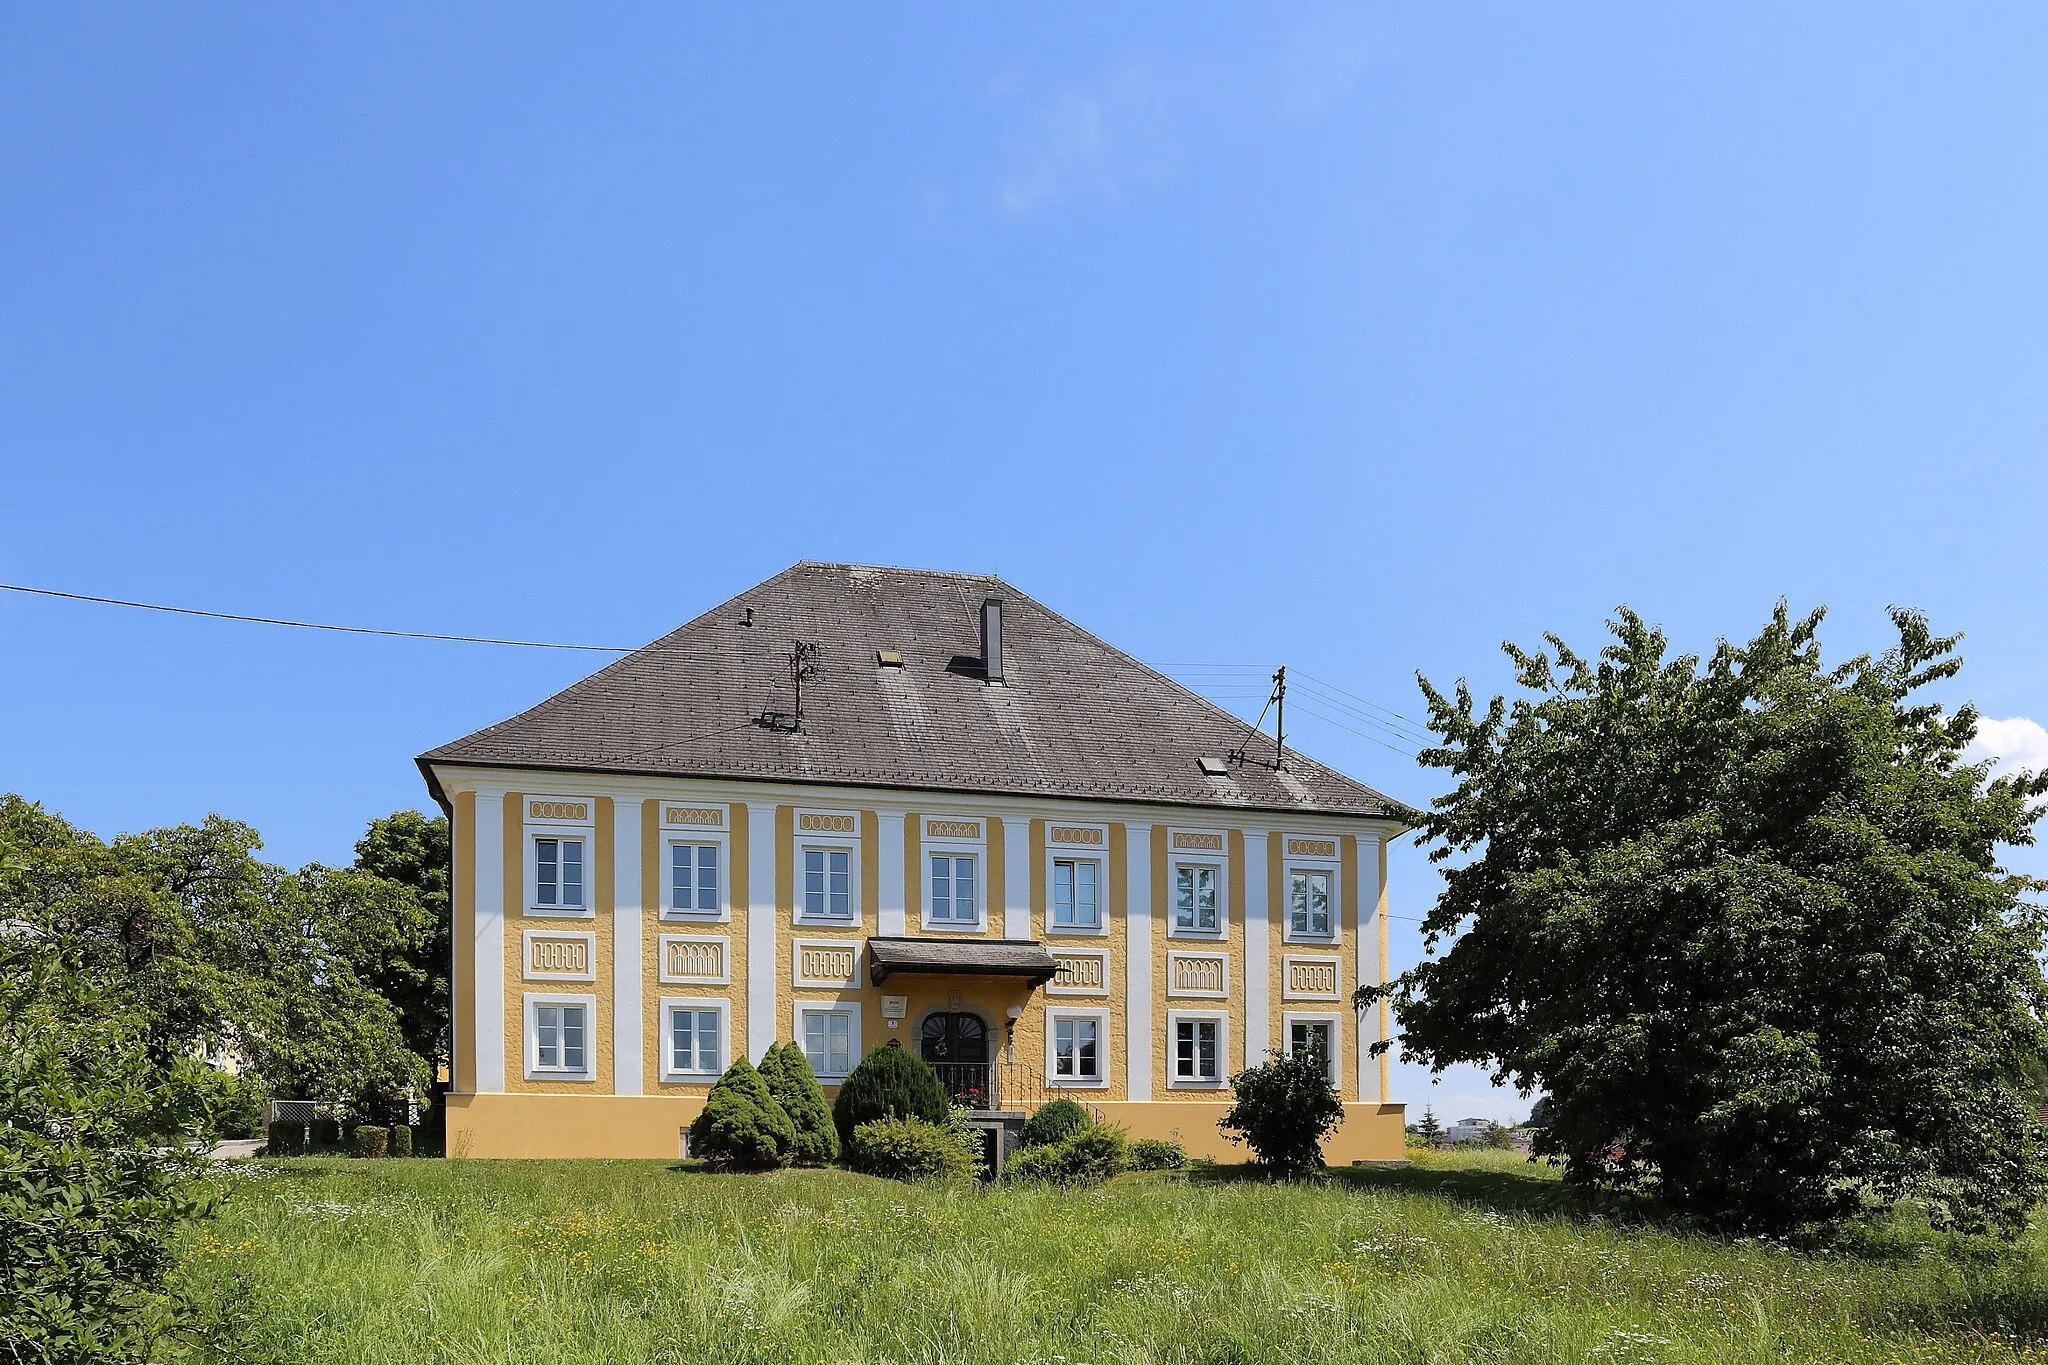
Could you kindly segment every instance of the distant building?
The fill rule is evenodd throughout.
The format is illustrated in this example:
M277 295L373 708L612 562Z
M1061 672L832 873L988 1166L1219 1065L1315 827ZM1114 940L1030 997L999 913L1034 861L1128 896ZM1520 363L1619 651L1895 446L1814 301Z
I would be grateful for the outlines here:
M1442 1139L1447 1143L1459 1143L1482 1140L1498 1125L1495 1121L1483 1118L1470 1117L1461 1119L1445 1128Z
M1386 976L1386 842L1403 830L1393 801L1290 749L1283 762L1239 720L992 577L803 562L528 710L421 756L422 774L453 822L454 1078L448 1101L449 1151L479 1156L672 1157L711 1084L736 1055L757 1060L778 1037L797 1041L828 1092L878 1043L914 1048L988 1128L1001 1129L1051 1096L1070 1095L1138 1137L1177 1137L1195 1154L1243 1157L1216 1132L1233 1072L1284 1050L1314 1048L1327 1058L1345 1113L1325 1152L1331 1162L1402 1157L1402 1106L1387 1103L1387 1007L1354 1011L1351 990Z

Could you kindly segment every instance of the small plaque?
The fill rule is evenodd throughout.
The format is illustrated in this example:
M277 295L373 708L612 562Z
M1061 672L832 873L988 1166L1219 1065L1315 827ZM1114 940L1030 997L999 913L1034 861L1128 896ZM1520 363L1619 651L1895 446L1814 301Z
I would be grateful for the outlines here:
M901 1020L907 1016L907 997L901 996L883 995L881 999L881 1014L884 1019Z

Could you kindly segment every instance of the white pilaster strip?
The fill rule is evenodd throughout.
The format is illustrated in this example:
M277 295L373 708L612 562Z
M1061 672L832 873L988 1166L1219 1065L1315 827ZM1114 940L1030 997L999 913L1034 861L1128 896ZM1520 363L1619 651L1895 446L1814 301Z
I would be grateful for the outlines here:
M783 966L777 947L779 912L776 905L775 873L777 854L776 807L773 803L747 803L748 814L749 902L747 908L748 979L745 1045L750 1061L758 1063L775 1040L778 1020L777 985Z
M881 861L878 871L878 893L881 904L875 908L876 931L882 937L897 937L905 934L905 884L904 879L905 835L905 814L899 810L878 812L879 826L878 855Z
M1359 865L1357 881L1361 903L1352 914L1355 925L1355 984L1380 985L1379 948L1385 925L1379 911L1381 895L1379 836L1360 836L1357 842ZM1379 1059L1371 1054L1371 1046L1382 1039L1381 1008L1375 1004L1358 1016L1356 1057L1357 1089L1361 1103L1382 1103L1385 1099L1379 1087Z
M472 961L475 972L474 1065L476 1093L502 1093L505 1086L505 1013L506 967L504 953L506 890L503 881L504 794L479 792L476 799L475 866L476 910Z
M614 1092L620 1095L638 1095L643 1091L642 886L641 842L644 802L621 799L614 801L613 832L614 861L613 880L613 1018Z
M1004 832L1005 876L1003 936L1008 939L1028 939L1030 935L1030 897L1032 849L1029 820L1006 818L1002 820Z
M1244 834L1245 849L1244 990L1245 1014L1244 1065L1248 1067L1264 1062L1271 1049L1270 962L1270 917L1268 872L1268 837L1264 830L1245 829Z
M1151 825L1133 824L1126 827L1126 935L1125 954L1126 1032L1125 1040L1126 1098L1137 1103L1152 1100L1152 1058L1154 1050L1152 1008Z

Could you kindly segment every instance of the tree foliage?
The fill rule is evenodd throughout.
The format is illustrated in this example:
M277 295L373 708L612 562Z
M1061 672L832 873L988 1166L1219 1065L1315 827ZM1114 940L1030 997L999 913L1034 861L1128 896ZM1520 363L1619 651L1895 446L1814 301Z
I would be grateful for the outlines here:
M727 1169L764 1169L789 1165L796 1142L796 1129L768 1089L760 1073L743 1057L736 1059L709 1091L704 1107L690 1126L692 1153Z
M451 1061L450 980L452 919L449 889L450 840L448 819L405 809L372 821L355 848L354 870L404 891L352 903L353 915L337 924L336 942L359 978L395 1007L407 1048L436 1068Z
M1261 1164L1277 1175L1292 1175L1325 1165L1321 1144L1342 1121L1342 1105L1329 1078L1328 1064L1318 1050L1305 1050L1272 1059L1230 1077L1236 1103L1217 1124L1227 1137L1251 1147Z
M834 1100L833 1117L843 1145L856 1126L885 1118L917 1118L936 1125L950 1122L951 1104L945 1086L931 1066L892 1040L870 1050L840 1086Z
M833 1118L814 1073L801 1049L792 1041L773 1043L764 1055L758 1071L769 1092L792 1123L795 1137L790 1156L795 1164L803 1166L825 1166L838 1160L840 1145Z
M1710 659L1668 655L1665 636L1625 609L1596 660L1580 656L1553 634L1546 652L1506 646L1525 696L1478 711L1462 682L1451 699L1421 680L1439 743L1421 761L1457 777L1419 824L1446 883L1424 926L1430 957L1397 981L1358 997L1393 996L1407 1055L1437 1067L1472 1062L1551 1100L1535 1145L1581 1186L1646 1187L1680 1209L1732 1228L1776 1232L1918 1197L1942 1223L2015 1232L2044 1190L2041 1138L2022 1076L2043 1049L2042 913L1997 862L2000 845L2030 844L2048 774L1994 780L1961 757L1977 726L1971 706L1947 716L1922 690L1957 674L1956 639L1935 637L1919 614L1894 610L1898 647L1827 668L1817 640L1820 611L1794 622L1783 606L1747 645L1720 644Z

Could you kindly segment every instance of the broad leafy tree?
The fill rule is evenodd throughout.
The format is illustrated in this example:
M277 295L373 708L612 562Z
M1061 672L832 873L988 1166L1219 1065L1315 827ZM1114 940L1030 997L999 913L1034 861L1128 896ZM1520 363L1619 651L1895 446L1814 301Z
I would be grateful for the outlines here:
M450 1061L450 980L452 918L449 889L450 839L447 818L406 809L373 821L355 848L355 869L406 891L404 895L386 895L355 901L350 908L360 910L341 925L340 943L359 977L395 1006L408 1048L438 1067Z
M1784 609L1747 645L1721 644L1709 659L1669 654L1664 636L1624 610L1597 659L1584 658L1551 635L1547 652L1507 647L1526 695L1478 709L1462 682L1452 698L1422 680L1438 744L1421 759L1458 779L1419 822L1433 859L1445 862L1445 889L1424 925L1430 957L1360 1003L1391 994L1407 1054L1435 1067L1472 1062L1552 1102L1535 1144L1580 1185L1647 1188L1680 1209L1726 1227L1776 1232L1919 1198L1941 1223L2016 1232L2044 1191L2042 1140L2024 1077L2044 1049L2043 913L2025 898L2031 884L2000 869L2000 846L2030 843L2048 774L1995 780L1961 759L1977 723L1970 706L1947 715L1922 690L1957 673L1956 639L1935 637L1918 614L1896 610L1897 648L1827 667L1816 636L1822 613L1794 622Z

